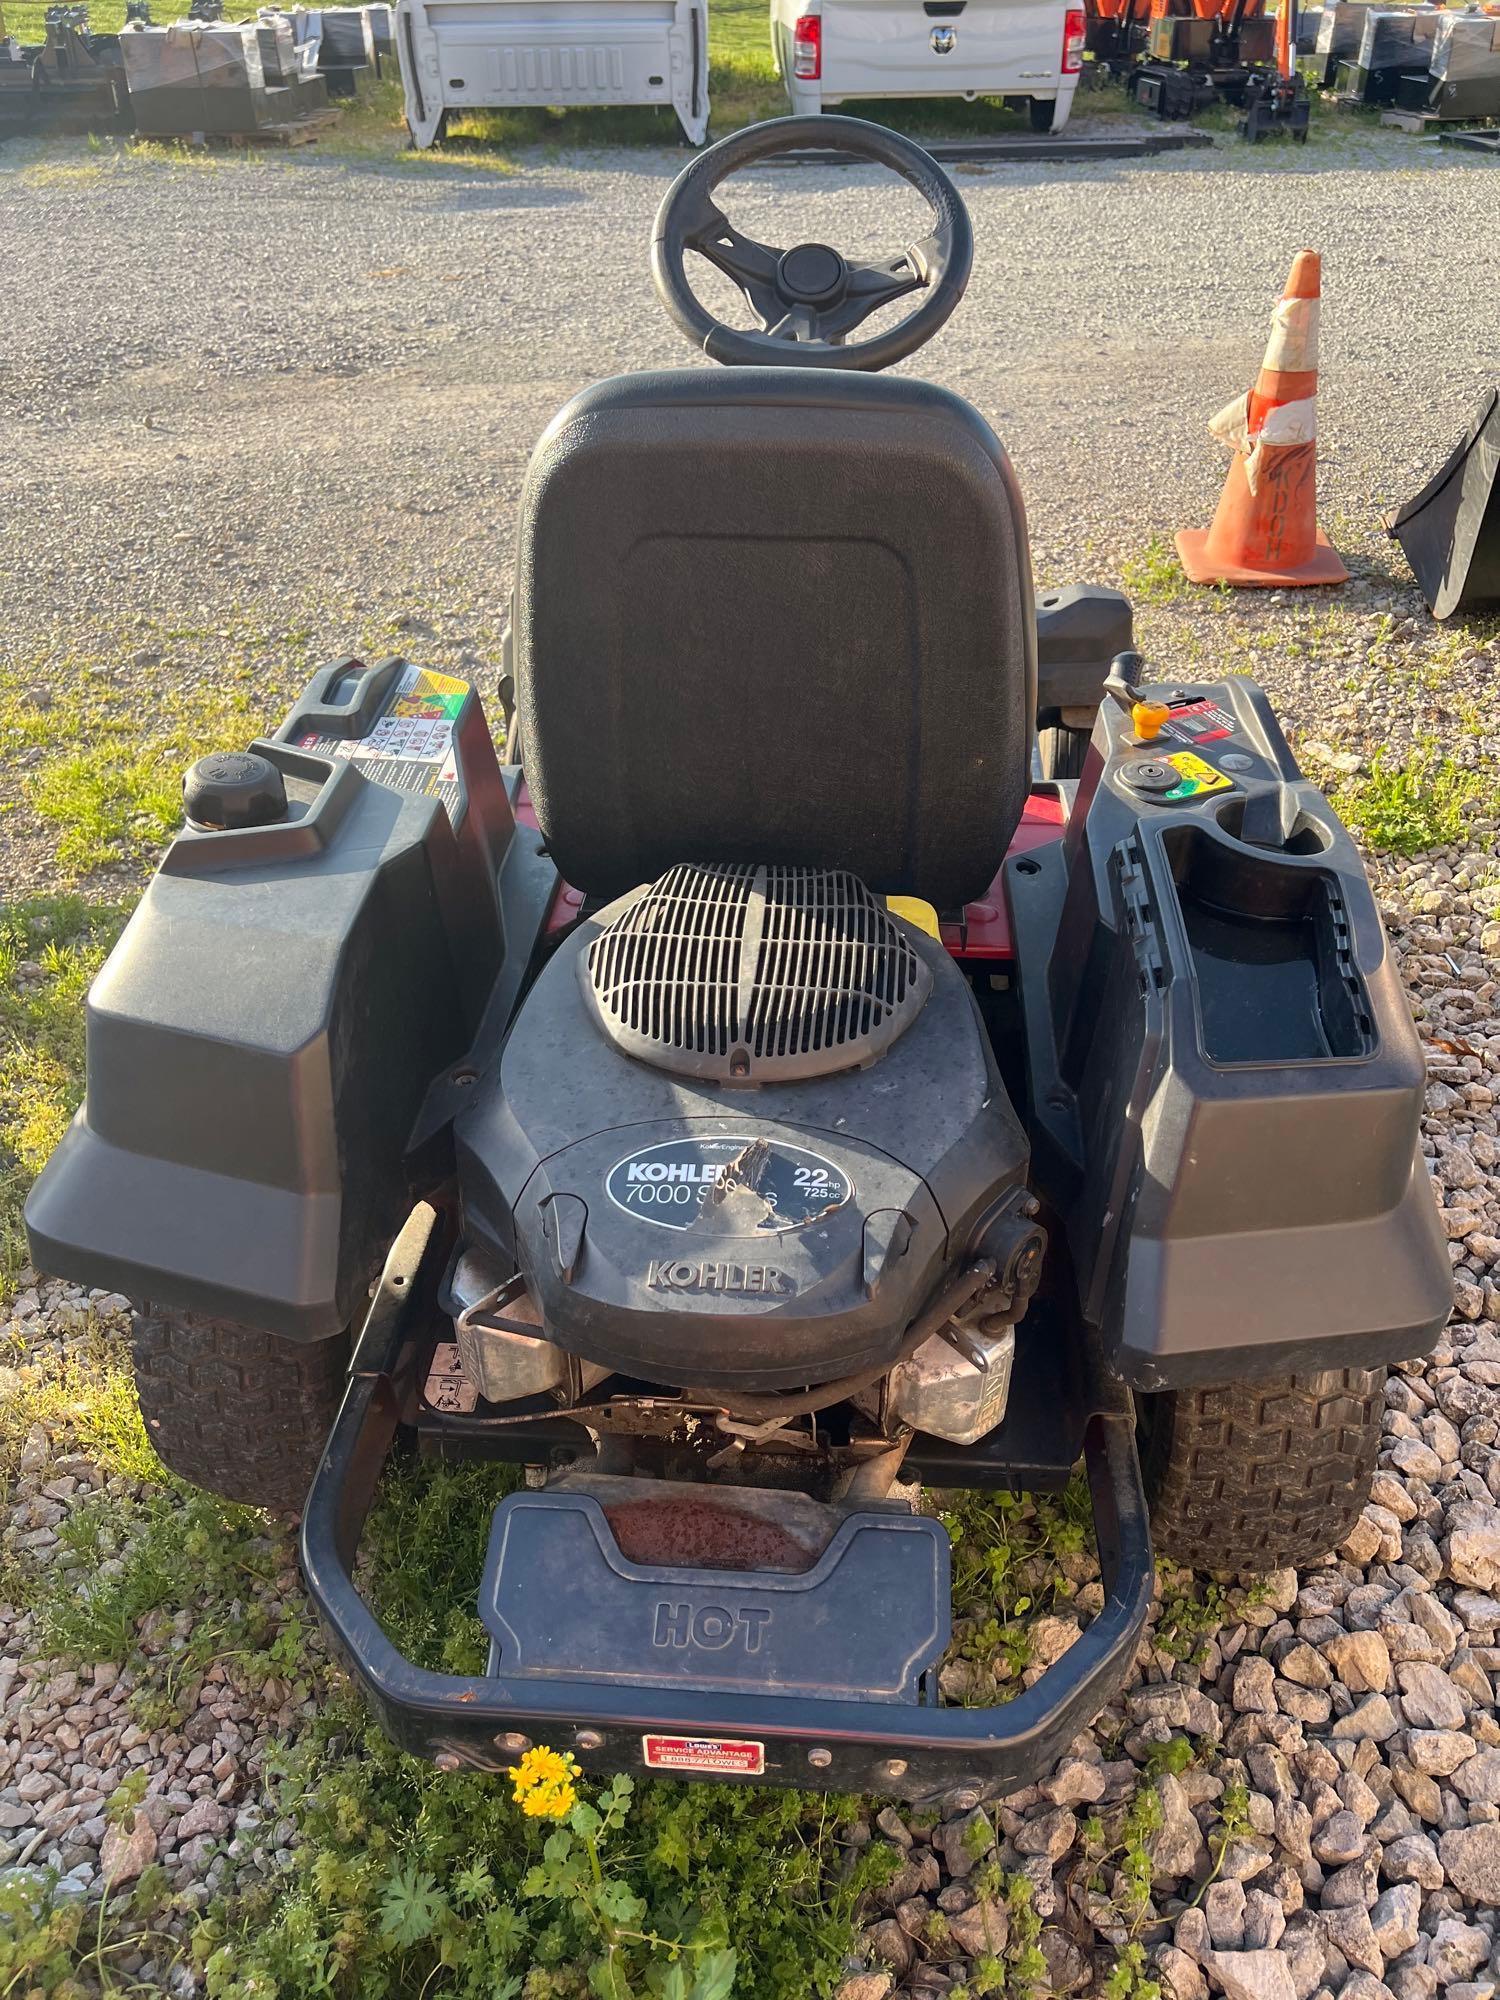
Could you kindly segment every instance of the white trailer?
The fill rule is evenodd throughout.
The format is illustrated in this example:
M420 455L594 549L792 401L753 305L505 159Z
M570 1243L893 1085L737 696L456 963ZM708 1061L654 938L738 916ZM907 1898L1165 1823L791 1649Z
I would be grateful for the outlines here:
M690 143L705 141L709 112L706 0L398 0L397 42L404 84L407 122L416 146L426 148L440 136L450 110L528 106L671 105Z

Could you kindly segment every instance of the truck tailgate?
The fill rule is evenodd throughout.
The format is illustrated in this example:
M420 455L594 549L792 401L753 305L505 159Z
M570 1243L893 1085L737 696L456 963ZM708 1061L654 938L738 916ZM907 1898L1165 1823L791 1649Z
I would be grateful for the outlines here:
M823 0L823 89L825 97L1013 92L1019 95L1058 84L1064 11L1054 0Z

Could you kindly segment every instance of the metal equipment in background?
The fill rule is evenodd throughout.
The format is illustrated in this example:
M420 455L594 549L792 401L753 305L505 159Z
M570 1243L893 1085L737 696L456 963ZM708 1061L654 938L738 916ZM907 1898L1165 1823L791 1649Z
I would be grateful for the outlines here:
M1424 124L1451 121L1500 119L1500 12L1471 9L1461 12L1446 10L1438 18L1430 45L1427 71L1410 70L1398 76L1395 101L1397 111L1421 115Z
M1424 97L1441 9L1427 6L1403 9L1370 7L1364 11L1359 48L1353 60L1340 62L1335 77L1335 94L1346 102L1386 107L1396 106L1403 82L1411 80Z
M1092 68L1084 74L1091 79L1102 74L1124 78L1145 50L1149 29L1151 0L1091 0L1086 13L1085 48L1092 61Z
M347 98L355 95L361 82L376 71L377 61L372 9L355 6L319 9L309 17L317 23L318 69L325 81L329 98Z
M1193 0L1190 12L1185 0L1148 0L1124 0L1124 9L1099 40L1115 52L1100 57L1123 76L1129 96L1146 109L1167 120L1186 119L1220 101L1246 110L1242 136L1255 141L1275 131L1306 139L1309 100L1296 70L1297 12L1292 0L1273 18L1264 12L1264 0Z
M129 129L127 93L118 34L93 34L86 5L53 5L46 10L43 43L28 46L5 34L3 18L0 14L0 136L8 132L114 130Z
M1340 64L1353 61L1357 58L1362 36L1365 15L1370 11L1374 0L1327 0L1320 13L1312 50L1303 58L1303 72L1308 82L1317 88L1329 88L1334 84Z
M1286 135L1303 144L1308 136L1310 105L1306 84L1298 67L1298 19L1297 0L1284 0L1276 19L1275 69L1256 68L1250 75L1244 92L1245 119L1241 129L1244 138L1253 144L1268 136Z
M181 137L196 134L223 136L246 134L273 123L275 114L268 96L255 25L199 16L164 27L133 27L122 38L131 107L138 131L152 137ZM218 0L194 0L196 6L215 6Z
M388 4L328 9L262 7L256 19L226 21L224 0L190 0L186 16L161 26L153 22L150 0L127 0L125 24L120 34L93 34L86 5L49 6L43 42L28 46L6 33L0 10L0 132L137 130L151 137L263 138L288 144L310 135L331 94L348 96L395 58L393 11Z

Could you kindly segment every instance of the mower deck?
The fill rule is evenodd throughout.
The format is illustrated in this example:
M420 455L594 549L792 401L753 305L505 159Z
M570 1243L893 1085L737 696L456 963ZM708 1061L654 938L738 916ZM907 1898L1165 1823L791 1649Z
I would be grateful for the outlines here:
M900 1510L850 1509L812 1566L794 1570L776 1551L774 1524L755 1568L630 1561L619 1548L627 1524L581 1482L512 1496L497 1509L480 1609L494 1640L491 1673L471 1679L420 1669L398 1654L358 1590L353 1575L363 1525L400 1425L414 1426L424 1451L533 1461L589 1441L579 1426L555 1419L536 1425L433 1410L422 1396L433 1345L433 1299L450 1238L440 1211L422 1204L393 1248L356 1351L349 1387L310 1494L302 1524L302 1563L315 1606L386 1730L406 1749L449 1768L501 1770L537 1741L574 1752L584 1769L871 1790L958 1810L1027 1782L1054 1761L1125 1676L1151 1604L1153 1561L1128 1391L1098 1368L1084 1342L1050 1328L1026 1344L1042 1366L1018 1370L1007 1421L977 1448L924 1443L906 1469L938 1485L1035 1487L1062 1483L1081 1446L1090 1488L1106 1605L1071 1649L1030 1688L999 1708L938 1707L934 1671L947 1637L947 1546L936 1524ZM670 1505L673 1489L648 1481L640 1491ZM706 1501L736 1488L697 1488ZM1068 1355L1085 1357L1071 1380Z

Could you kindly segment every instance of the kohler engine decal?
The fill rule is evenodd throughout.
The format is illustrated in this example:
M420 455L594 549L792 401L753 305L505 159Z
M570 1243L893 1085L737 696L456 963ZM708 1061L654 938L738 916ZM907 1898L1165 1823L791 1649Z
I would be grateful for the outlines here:
M848 1176L825 1158L777 1139L743 1135L681 1138L644 1147L619 1161L608 1174L605 1187L612 1201L628 1214L663 1227L709 1236L771 1235L812 1224L845 1204L854 1192Z
M731 1294L790 1296L798 1287L790 1275L769 1264L740 1263L729 1260L687 1260L668 1258L651 1262L646 1282L650 1289Z

